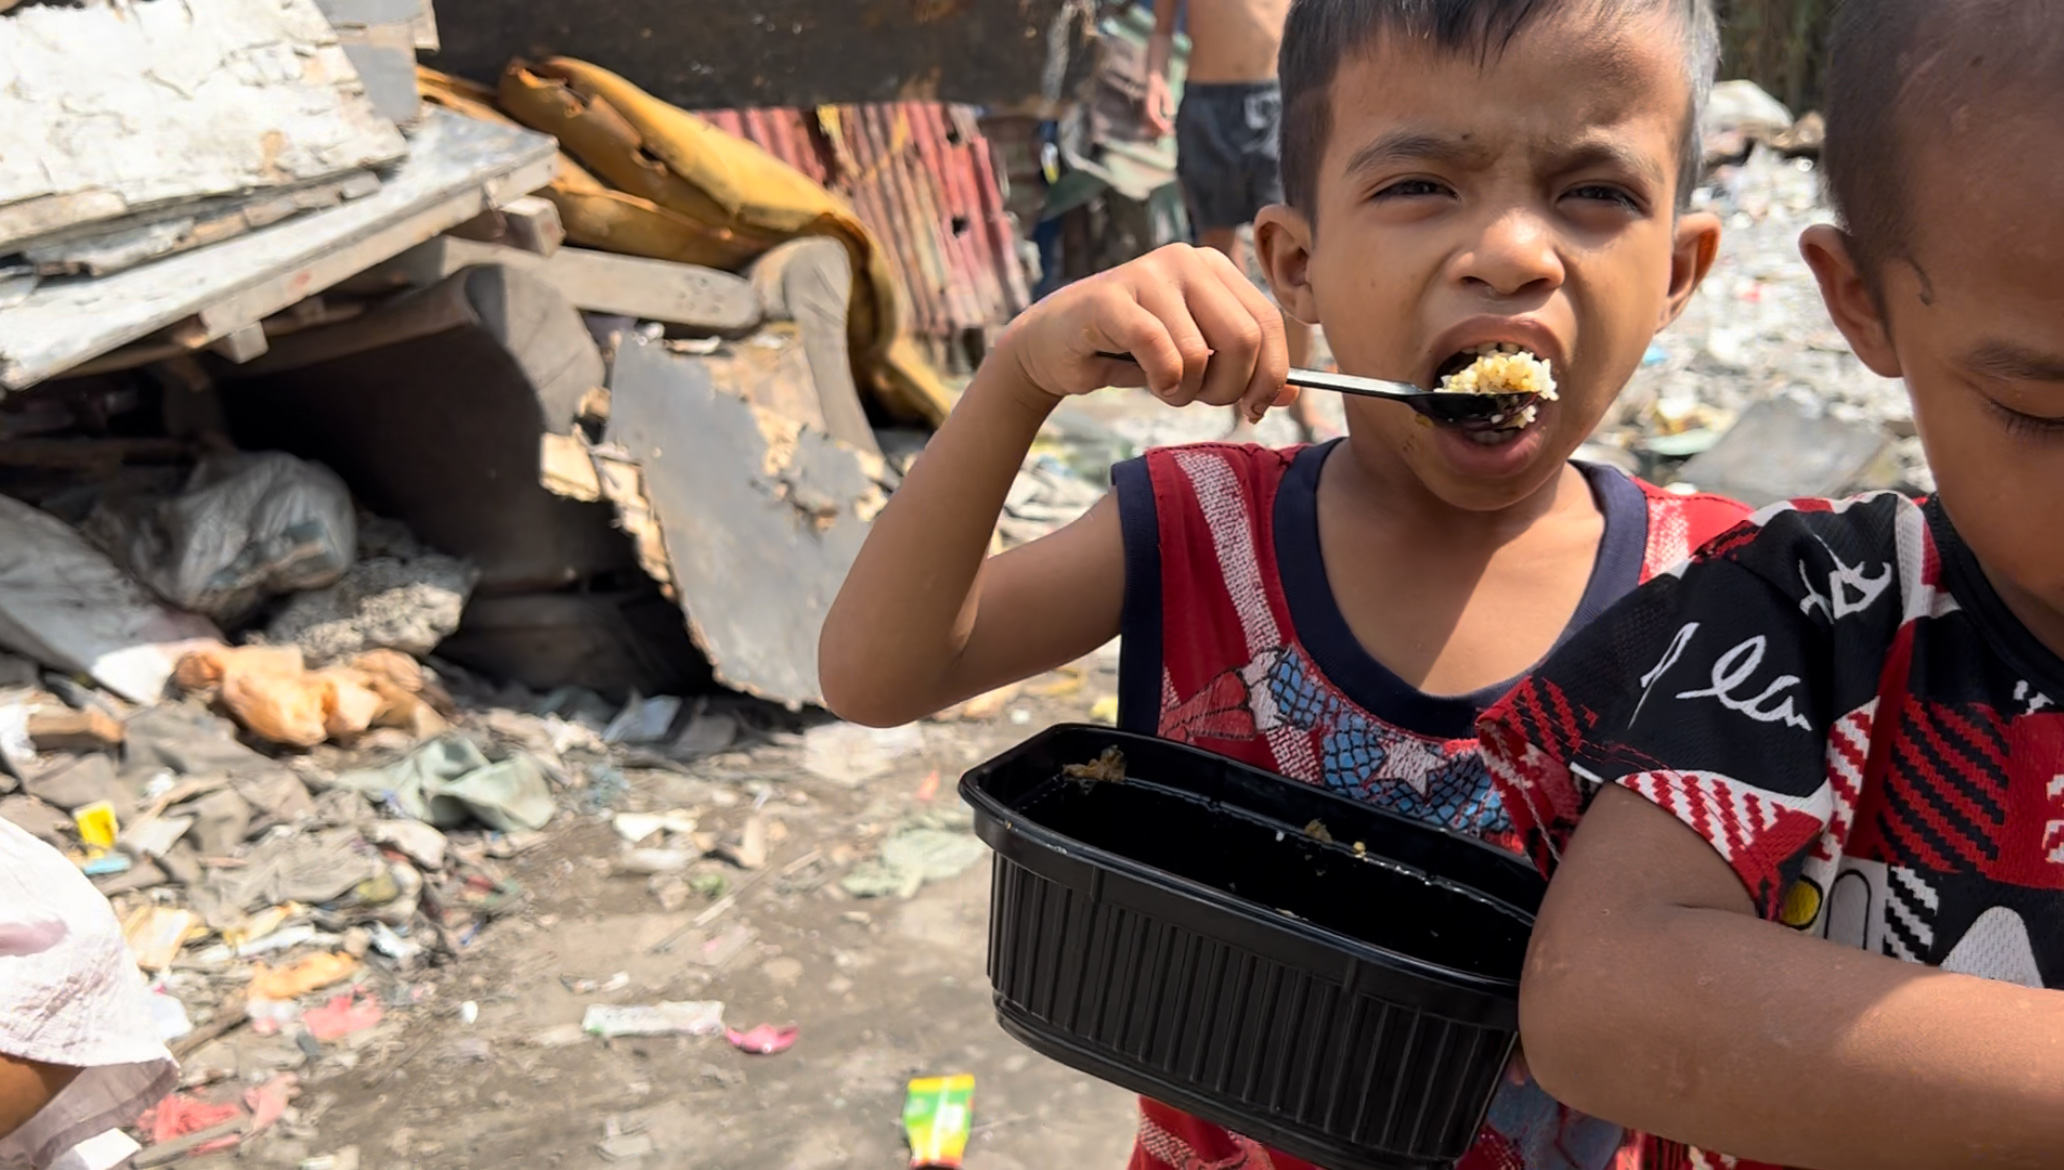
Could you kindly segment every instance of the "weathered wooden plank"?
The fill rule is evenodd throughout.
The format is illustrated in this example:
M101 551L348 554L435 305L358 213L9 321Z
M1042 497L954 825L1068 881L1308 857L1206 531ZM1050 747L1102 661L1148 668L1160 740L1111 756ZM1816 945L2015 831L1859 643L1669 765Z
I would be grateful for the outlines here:
M578 308L594 312L617 314L722 333L742 333L761 321L760 299L748 281L733 275L693 265L565 247L547 255L447 236L427 242L352 284L354 288L429 286L464 268L492 264L530 272L544 279Z
M553 255L565 243L565 229L556 204L541 196L526 196L452 229L450 234L459 238L482 243L498 244L545 256Z
M376 113L335 32L312 0L213 0L206 4L131 3L126 0L85 0L75 5L30 5L11 10L0 22L0 243L90 219L106 218L170 202L269 188L390 162L407 149L394 124Z
M18 390L52 377L85 360L197 316L200 322L179 339L195 348L259 320L503 202L544 186L556 169L556 144L547 136L437 111L428 116L414 136L412 153L375 195L102 279L47 282L0 316L0 388Z
M203 200L78 227L24 244L21 250L31 266L44 275L108 275L163 256L205 246L284 220L299 212L324 208L376 192L381 182L373 172L361 171L260 195Z

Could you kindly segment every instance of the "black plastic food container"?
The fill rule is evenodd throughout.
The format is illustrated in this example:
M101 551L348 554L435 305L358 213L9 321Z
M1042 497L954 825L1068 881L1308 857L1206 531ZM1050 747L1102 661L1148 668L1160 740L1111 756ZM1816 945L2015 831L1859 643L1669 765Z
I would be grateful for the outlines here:
M1545 883L1526 863L1492 847L1192 748L1099 727L1067 726L1048 731L964 776L959 790L975 811L977 832L996 852L988 965L1001 1026L1038 1052L1332 1170L1422 1170L1451 1166L1468 1148L1509 1060L1517 1032L1517 989L1526 943ZM1064 776L1115 746L1126 757L1123 782Z

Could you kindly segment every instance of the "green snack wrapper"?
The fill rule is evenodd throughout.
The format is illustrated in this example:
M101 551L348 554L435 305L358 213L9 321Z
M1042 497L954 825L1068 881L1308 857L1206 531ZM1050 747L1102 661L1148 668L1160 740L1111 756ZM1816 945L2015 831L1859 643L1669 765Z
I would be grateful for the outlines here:
M909 1084L903 1119L911 1154L911 1166L917 1170L959 1170L971 1132L971 1102L975 1079L970 1074L942 1077L913 1079Z

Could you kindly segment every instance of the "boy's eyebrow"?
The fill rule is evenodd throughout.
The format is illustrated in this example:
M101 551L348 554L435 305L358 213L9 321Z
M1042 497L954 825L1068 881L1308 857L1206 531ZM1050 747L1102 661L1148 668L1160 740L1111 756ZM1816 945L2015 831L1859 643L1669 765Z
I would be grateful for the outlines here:
M1991 340L1977 347L1965 358L1965 364L1975 371L2006 380L2064 383L2064 355L2048 354L2006 340Z
M1558 170L1566 173L1601 166L1632 173L1652 184L1659 185L1665 181L1665 171L1653 157L1610 138L1590 138L1573 144L1560 154Z
M1486 146L1448 135L1418 130L1400 129L1385 134L1357 150L1346 163L1345 172L1349 177L1403 162L1436 161L1466 166L1481 165L1494 153Z
M1349 159L1344 170L1349 177L1400 163L1433 161L1472 168L1486 164L1494 153L1487 145L1444 134L1402 128L1386 134L1361 147ZM1634 173L1656 185L1664 181L1664 171L1653 158L1610 138L1586 138L1561 149L1557 158L1557 171L1573 171L1603 165Z

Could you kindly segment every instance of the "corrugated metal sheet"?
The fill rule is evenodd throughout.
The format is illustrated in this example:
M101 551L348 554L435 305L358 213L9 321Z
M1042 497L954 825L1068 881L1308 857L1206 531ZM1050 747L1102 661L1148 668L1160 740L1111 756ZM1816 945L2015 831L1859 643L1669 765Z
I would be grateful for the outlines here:
M916 102L824 107L816 110L762 109L703 112L714 125L757 144L852 201L860 218L886 249L904 296L906 329L915 334L946 341L965 331L1002 325L1030 304L1029 292L996 163L971 106Z

